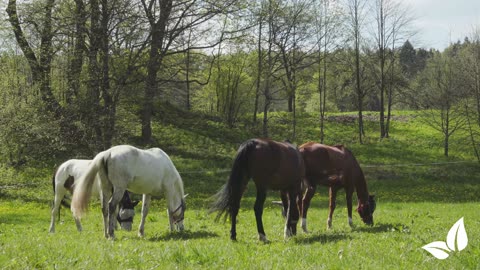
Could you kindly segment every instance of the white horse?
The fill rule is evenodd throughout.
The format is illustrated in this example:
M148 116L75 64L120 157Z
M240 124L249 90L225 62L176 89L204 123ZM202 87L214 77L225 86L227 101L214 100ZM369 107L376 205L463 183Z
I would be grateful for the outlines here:
M59 212L61 206L70 207L65 201L65 196L68 191L71 195L74 189L74 185L81 176L87 169L92 160L76 159L71 159L61 164L57 169L52 179L53 188L55 196L51 214L51 222L49 230L50 234L55 232L55 218ZM117 219L124 230L131 230L133 220L134 212L133 208L140 202L138 201L132 202L128 193L125 192L120 206L120 210ZM93 192L101 196L100 189L100 181L97 176L93 188ZM78 231L82 231L82 226L78 218L74 217L77 228Z
M105 227L104 233L106 238L114 238L114 213L125 189L138 194L143 194L142 215L138 233L140 237L144 237L144 226L150 203L151 196L159 196L165 194L170 225L170 230L175 230L175 224L178 230L184 230L183 222L185 208L183 182L173 163L167 154L159 148L143 150L127 145L120 145L111 148L98 154L89 166L86 173L79 179L73 195L71 207L74 217L79 218L85 215L95 177L98 172L101 182L104 203L102 209ZM106 205L108 199L108 210Z

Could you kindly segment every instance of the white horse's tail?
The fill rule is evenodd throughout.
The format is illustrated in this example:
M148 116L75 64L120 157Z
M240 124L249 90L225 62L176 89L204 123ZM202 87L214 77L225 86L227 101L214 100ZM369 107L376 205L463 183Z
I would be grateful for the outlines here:
M79 219L83 217L87 211L89 201L92 194L92 188L96 178L97 173L101 170L105 170L105 152L102 152L96 156L82 176L75 182L73 195L71 203L71 210L74 217Z

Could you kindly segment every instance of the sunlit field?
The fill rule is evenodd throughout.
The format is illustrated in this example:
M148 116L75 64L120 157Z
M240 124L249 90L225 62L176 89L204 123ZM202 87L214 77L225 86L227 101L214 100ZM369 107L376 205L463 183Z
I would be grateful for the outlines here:
M86 218L81 221L85 231L78 233L69 209L63 208L55 234L48 233L51 202L53 198L51 183L52 165L39 166L15 170L5 167L0 168L0 268L7 269L268 269L479 269L480 247L480 167L459 137L451 142L451 157L443 158L441 138L432 130L413 118L407 117L408 121L393 122L391 139L377 140L376 123L368 123L366 144L361 145L355 142L354 124L328 122L327 144L343 143L353 150L364 170L370 192L376 194L377 206L374 216L374 226L370 227L363 224L356 212L353 217L354 228L348 226L344 191L339 192L331 231L326 229L328 210L328 189L321 187L313 199L308 218L309 234L303 233L298 225L298 235L286 240L283 235L284 221L279 207L270 202L279 199L278 193L270 191L265 204L264 225L269 243L263 243L258 240L253 209L256 189L251 182L242 201L237 228L237 242L229 240L230 222L214 222L215 214L209 215L208 210L212 195L225 183L237 147L242 141L254 136L240 127L230 130L212 120L200 121L194 118L178 124L170 123L153 126L158 145L170 154L182 176L187 196L187 210L185 216L185 232L169 232L164 198L154 198L147 220L144 238L138 238L136 230L139 223L140 207L136 208L133 232L117 230L115 241L104 239L101 213L97 199L91 206ZM421 247L435 241L446 241L450 228L463 216L468 243L464 250L450 252L448 258L440 261ZM297 143L316 139L318 135L315 118L307 115L300 119ZM271 125L276 139L281 140L287 136L285 128L279 120Z

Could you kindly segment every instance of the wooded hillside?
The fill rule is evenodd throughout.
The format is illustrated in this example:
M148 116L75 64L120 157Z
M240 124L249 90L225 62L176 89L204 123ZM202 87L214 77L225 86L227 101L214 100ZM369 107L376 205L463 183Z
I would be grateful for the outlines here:
M295 1L270 0L254 1L222 0L218 1L128 0L62 0L22 1L10 0L2 5L0 68L0 161L11 166L68 158L71 154L89 156L116 144L158 145L152 126L152 120L164 125L171 123L190 123L186 115L198 115L200 119L222 122L229 128L241 127L248 130L245 136L279 137L279 133L269 124L273 121L282 122L289 140L301 143L300 139L314 136L317 141L334 142L325 131L326 120L331 126L337 121L352 121L356 127L351 136L357 143L365 143L366 137L383 139L394 136L392 110L413 110L442 137L443 154L448 157L451 138L460 131L468 148L477 158L480 138L480 28L463 40L454 42L442 52L426 48L417 48L409 41L416 31L409 11L400 1L348 0L342 2L301 0ZM319 120L310 124L319 128L318 134L305 136L298 127L299 116L305 112ZM378 126L366 131L364 124L366 117ZM355 112L344 118L328 118L339 112Z

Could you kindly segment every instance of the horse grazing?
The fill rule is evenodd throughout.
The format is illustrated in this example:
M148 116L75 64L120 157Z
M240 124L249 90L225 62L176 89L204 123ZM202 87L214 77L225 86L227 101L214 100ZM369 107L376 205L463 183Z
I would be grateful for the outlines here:
M104 233L106 238L114 238L114 228L115 223L114 214L125 190L139 194L143 194L142 215L138 233L140 237L144 237L144 226L150 203L151 196L165 195L167 203L170 229L183 230L184 213L186 208L184 197L183 182L173 163L167 154L159 148L143 150L127 145L118 145L98 154L91 163L83 176L79 179L73 195L71 208L75 218L81 218L85 214L96 174L100 177L103 202L102 210L105 228Z
M353 154L353 153L342 145L330 146L312 142L300 145L299 150L303 157L305 165L307 186L302 201L302 229L307 232L306 218L311 199L315 192L317 183L329 187L329 216L327 222L327 227L331 229L332 223L332 218L336 203L336 194L339 189L344 188L346 192L346 197L348 213L348 221L350 226L352 226L352 196L354 191L356 191L358 200L358 205L357 210L364 223L368 225L373 225L373 215L376 205L374 196L369 194L366 181L363 172Z
M280 142L264 139L250 139L242 144L239 148L236 155L228 181L216 195L216 200L211 207L210 212L218 211L217 220L225 213L225 219L229 214L231 221L230 239L236 240L236 218L239 211L241 198L250 178L252 178L255 184L257 193L254 208L258 233L260 241L267 241L263 226L262 217L264 203L266 198L267 190L280 190L282 194L286 199L286 205L287 211L285 228L284 232L285 238L290 236L296 234L296 227L299 217L298 200L301 194L301 183L304 173L304 168L303 161L296 147L286 142Z
M51 222L49 230L50 234L55 232L55 217L59 212L60 205L70 208L70 206L65 200L65 196L67 192L73 193L75 183L87 169L91 161L92 160L72 159L60 164L52 178L53 189L55 197L51 213ZM117 217L122 229L131 230L133 219L135 213L134 208L140 201L132 201L127 191L125 192L120 203L120 210ZM99 194L100 186L100 182L97 176L94 185L94 192ZM78 231L82 231L82 226L79 219L74 218Z

